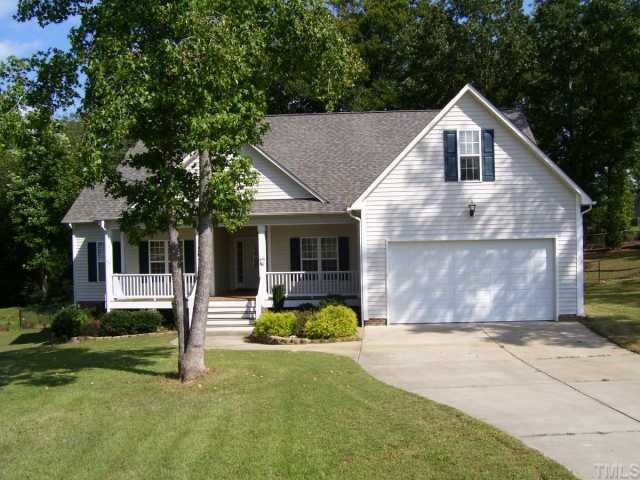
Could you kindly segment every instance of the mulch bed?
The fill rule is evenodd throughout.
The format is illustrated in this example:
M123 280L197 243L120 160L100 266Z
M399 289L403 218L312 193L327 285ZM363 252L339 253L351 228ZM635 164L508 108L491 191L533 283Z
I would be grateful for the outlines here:
M360 336L356 335L348 337L333 338L327 339L312 339L294 336L285 337L266 335L257 336L253 334L246 338L251 342L272 345L287 345L298 344L331 343L352 342L361 340Z

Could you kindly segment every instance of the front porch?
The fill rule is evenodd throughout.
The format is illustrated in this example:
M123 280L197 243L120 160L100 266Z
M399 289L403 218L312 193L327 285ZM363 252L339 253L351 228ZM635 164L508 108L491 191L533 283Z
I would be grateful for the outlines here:
M357 224L343 219L343 223L294 225L256 225L246 227L232 234L221 228L214 228L213 257L213 272L210 281L210 304L224 305L229 302L244 301L255 305L255 316L259 315L262 308L271 307L274 288L280 285L284 288L287 306L295 306L302 303L314 303L329 295L340 295L346 297L351 305L358 305L360 296L359 239ZM105 305L107 309L156 308L170 308L173 295L173 281L169 271L167 237L160 234L137 245L129 243L125 235L115 229L104 234L110 238L111 245L104 247L106 286ZM186 297L191 299L195 291L197 260L197 240L192 229L183 229L180 233L184 256L184 288Z

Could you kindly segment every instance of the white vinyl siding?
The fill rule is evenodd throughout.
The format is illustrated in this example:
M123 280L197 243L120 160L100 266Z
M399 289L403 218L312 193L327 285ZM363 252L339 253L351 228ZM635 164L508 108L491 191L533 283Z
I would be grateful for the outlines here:
M259 182L255 198L257 200L292 199L298 199L313 198L313 196L289 176L253 149L249 147L245 149L245 153L251 158L254 167L260 175Z
M73 269L74 295L75 302L100 302L104 300L105 290L105 281L89 282L88 277L88 242L97 242L103 249L104 236L104 232L97 224L89 223L73 224L72 247ZM119 233L115 231L113 241L119 241Z
M449 238L488 239L532 238L556 238L559 314L575 314L577 310L577 248L576 217L577 195L496 118L483 106L469 95L465 95L386 177L370 194L365 201L368 318L387 318L386 264L387 260L386 240L445 240ZM445 182L443 163L443 130L475 129L488 128L495 130L495 182ZM468 205L471 199L477 205L475 217L469 217Z

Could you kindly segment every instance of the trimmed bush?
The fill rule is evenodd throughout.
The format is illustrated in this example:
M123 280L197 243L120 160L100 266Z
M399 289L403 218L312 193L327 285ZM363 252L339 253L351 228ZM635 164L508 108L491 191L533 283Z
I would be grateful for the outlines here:
M257 336L269 335L284 337L294 335L296 324L296 314L293 312L276 312L268 311L263 313L255 323L253 334Z
M323 338L321 339L346 337L355 335L357 330L357 316L353 310L343 305L332 305L324 308L315 314L306 322L305 329L305 335L309 338Z
M70 338L76 336L78 336L83 325L87 324L91 319L88 313L82 309L77 305L70 305L60 309L54 316L51 326L51 330L57 338Z
M300 309L295 311L296 318L296 322L294 334L299 337L304 337L305 333L305 328L308 321L314 316L315 312L315 307L311 309Z
M328 295L319 301L318 309L322 309L328 306L346 306L346 300L343 296L339 295Z
M275 285L272 290L273 306L273 310L280 311L284 309L285 299L286 298L284 285Z
M164 318L160 312L156 310L137 310L132 313L135 333L149 333L158 331L163 324Z
M140 310L136 311L114 310L105 315L101 322L101 334L107 336L118 336L154 332L158 330L163 322L163 317L157 310Z

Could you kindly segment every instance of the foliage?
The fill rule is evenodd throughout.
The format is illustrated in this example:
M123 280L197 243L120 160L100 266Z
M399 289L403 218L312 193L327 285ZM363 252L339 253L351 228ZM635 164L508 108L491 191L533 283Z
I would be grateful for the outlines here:
M264 120L269 97L283 95L293 101L311 100L331 110L340 96L354 83L352 78L359 64L352 50L336 29L332 14L317 0L260 0L254 1L198 0L171 2L108 0L89 2L82 0L59 0L53 5L47 0L20 1L17 18L23 20L37 19L42 26L77 16L82 20L72 31L68 65L83 70L87 90L83 99L83 117L87 126L87 157L93 170L106 181L107 191L137 206L124 214L121 225L134 241L146 233L168 230L174 233L179 224L196 224L200 236L199 249L209 248L213 225L221 224L232 231L246 224L258 177L241 149L247 144L259 144L266 127ZM180 372L183 379L204 372L204 340L211 265L210 252L201 253L193 319L187 336L182 319L178 318ZM126 158L126 166L145 170L139 180L129 181L122 174L122 149L133 138L144 146ZM184 158L195 151L200 165L196 172L183 167ZM171 248L172 275L180 279L178 248ZM179 316L184 310L184 296L175 288L174 307ZM59 72L54 62L40 62L40 73Z
M34 103L34 98L28 87L27 63L11 58L0 64L0 172L2 184L0 191L0 253L3 275L0 281L0 290L5 297L0 304L10 304L26 300L38 302L61 299L67 301L70 296L70 258L68 252L70 233L68 226L60 223L64 214L74 201L83 183L84 175L78 152L81 129L76 119L59 120L53 117L49 109Z
M163 317L157 310L137 310L133 311L121 310L113 310L105 315L101 321L100 326L101 334L108 336L115 336L148 333L157 331L161 326L163 322Z
M77 305L69 305L60 309L54 316L50 327L52 331L57 338L67 339L76 336L80 334L81 327L89 322L91 318L87 312Z
M279 311L283 310L286 298L285 289L284 285L275 285L272 290L273 308L275 311Z
M629 222L629 214L633 199L630 195L629 172L636 169L640 159L636 150L640 132L640 77L637 72L637 66L640 61L640 4L625 0L594 0L587 2L576 0L538 1L535 12L535 40L539 47L534 80L530 88L527 110L536 135L542 146L561 167L599 203L595 212L590 229L607 231L607 244L614 246L621 242L622 232Z
M318 305L318 309L321 309L327 306L346 305L346 300L344 296L338 295L328 295L320 300Z
M297 310L304 311L314 311L318 309L319 308L315 305L311 303L303 303L299 305L298 304Z
M336 10L338 21L343 31L357 47L366 65L366 73L353 94L346 99L347 109L430 108L444 104L451 99L464 84L475 81L497 103L511 105L521 100L529 75L535 45L531 40L531 20L523 11L521 3L505 0L486 2L472 2L464 0L411 1L403 0L334 0L330 2Z
M305 330L307 322L315 315L316 311L315 309L300 309L300 308L294 311L296 318L296 323L294 331L294 335L301 337L305 337Z
M324 308L315 314L306 322L305 331L305 335L309 338L333 338L346 337L355 335L357 328L357 317L354 311L346 306L336 305L332 305Z
M0 330L12 330L42 328L50 325L53 316L59 308L53 308L48 305L33 305L26 307L14 307L0 308Z
M255 323L253 334L257 336L268 335L286 337L294 334L296 325L296 315L292 312L280 312L264 311Z

